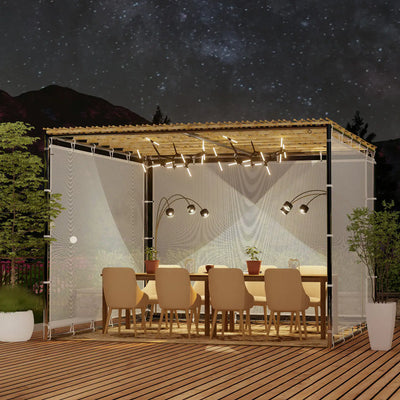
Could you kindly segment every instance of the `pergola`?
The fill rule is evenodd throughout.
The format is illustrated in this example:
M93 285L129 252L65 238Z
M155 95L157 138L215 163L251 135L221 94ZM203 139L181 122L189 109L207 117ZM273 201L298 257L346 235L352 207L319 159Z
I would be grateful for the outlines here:
M289 121L284 120L272 121L255 121L177 124L165 125L136 125L89 127L46 128L46 134L50 137L83 146L89 146L98 151L105 150L114 152L114 156L121 155L125 158L128 154L136 161L146 161L150 166L153 161L157 161L163 158L173 158L182 154L190 158L194 161L199 161L204 152L207 160L225 159L229 160L234 159L235 152L248 157L256 151L272 155L281 152L283 142L288 157L314 157L327 152L327 131L329 127L333 138L373 157L376 147L354 134L329 119L312 119L308 120ZM219 156L215 156L214 147ZM233 148L231 139L235 141ZM154 147L153 142L159 143ZM138 151L143 159L139 158Z
M192 170L204 164L210 166L218 164L222 172L222 165L235 165L242 170L254 170L258 169L266 174L264 167L269 171L269 166L294 162L315 162L320 161L324 164L326 191L326 263L328 271L328 312L330 327L332 323L333 230L332 225L332 167L334 154L338 155L337 162L352 158L365 161L365 165L373 165L376 147L350 132L329 119L253 121L156 125L137 125L45 128L49 160L50 149L57 146L89 153L132 162L140 167L143 178L143 228L144 246L153 245L153 205L158 196L154 196L154 180L159 171L185 167L190 176ZM370 206L373 199L368 176L372 173L365 168L364 177L355 176L353 180L365 181L365 192L355 204ZM51 177L50 167L47 172ZM182 179L180 174L177 180Z

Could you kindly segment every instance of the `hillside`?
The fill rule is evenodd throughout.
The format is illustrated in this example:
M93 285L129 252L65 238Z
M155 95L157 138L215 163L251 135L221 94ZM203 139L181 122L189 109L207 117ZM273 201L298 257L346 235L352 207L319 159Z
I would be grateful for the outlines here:
M149 121L126 108L114 105L101 98L80 93L72 89L55 85L51 85L39 90L26 92L14 98L4 91L0 91L0 122L6 122L23 121L34 126L35 130L32 134L43 138L43 132L42 128L47 127L74 126L115 125L135 124L147 124ZM34 150L40 152L43 147L43 139Z

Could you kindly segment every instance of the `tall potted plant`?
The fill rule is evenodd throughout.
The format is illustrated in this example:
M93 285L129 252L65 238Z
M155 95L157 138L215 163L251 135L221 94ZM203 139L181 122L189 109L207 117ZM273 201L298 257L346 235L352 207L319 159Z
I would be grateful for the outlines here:
M258 250L256 246L248 246L245 248L245 252L250 258L251 259L246 261L248 270L248 273L254 275L252 274L257 275L260 273L261 261L258 256L262 253L260 252L262 251Z
M396 310L396 303L388 301L388 288L390 284L390 274L400 265L400 235L399 212L393 210L394 203L383 202L383 211L373 211L367 208L356 208L349 216L349 224L346 228L349 232L348 242L350 251L355 252L359 258L358 262L363 264L367 269L370 281L371 295L372 302L368 302L366 306L368 334L372 350L387 350L391 348L395 322Z
M24 291L17 288L16 275L16 261L20 259L43 256L45 242L50 238L44 238L45 226L56 217L62 208L58 200L60 196L54 194L46 195L44 190L46 182L43 176L43 164L41 158L30 153L28 147L38 139L27 135L32 128L21 122L0 123L0 257L11 261L11 288L1 287L2 298L9 297L10 302L0 302L0 314L14 314L6 316L20 319L19 312L34 309L37 302ZM32 312L26 317L33 321Z
M159 265L159 261L157 258L157 250L153 247L146 247L145 250L145 262L146 272L150 274L154 274Z

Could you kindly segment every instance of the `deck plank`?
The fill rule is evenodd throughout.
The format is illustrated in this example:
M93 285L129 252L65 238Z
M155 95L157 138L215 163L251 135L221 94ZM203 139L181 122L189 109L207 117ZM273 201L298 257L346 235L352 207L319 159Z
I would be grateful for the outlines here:
M81 340L78 335L74 340L41 341L37 339L22 343L0 343L0 398L5 400L13 398L22 400L65 399L155 399L230 399L289 399L321 399L374 399L379 400L400 398L400 327L396 326L392 350L385 352L375 352L370 350L366 331L332 349L309 347L282 347L229 344L188 344L155 342L139 343Z

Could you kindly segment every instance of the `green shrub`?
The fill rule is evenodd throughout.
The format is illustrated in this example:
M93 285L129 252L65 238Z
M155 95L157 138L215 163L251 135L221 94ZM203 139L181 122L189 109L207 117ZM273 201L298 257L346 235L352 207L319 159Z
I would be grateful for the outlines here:
M27 289L21 286L15 285L16 286L7 285L0 287L0 312L12 312L32 310L34 313L36 323L42 318L43 305L43 301L41 296L33 294Z

